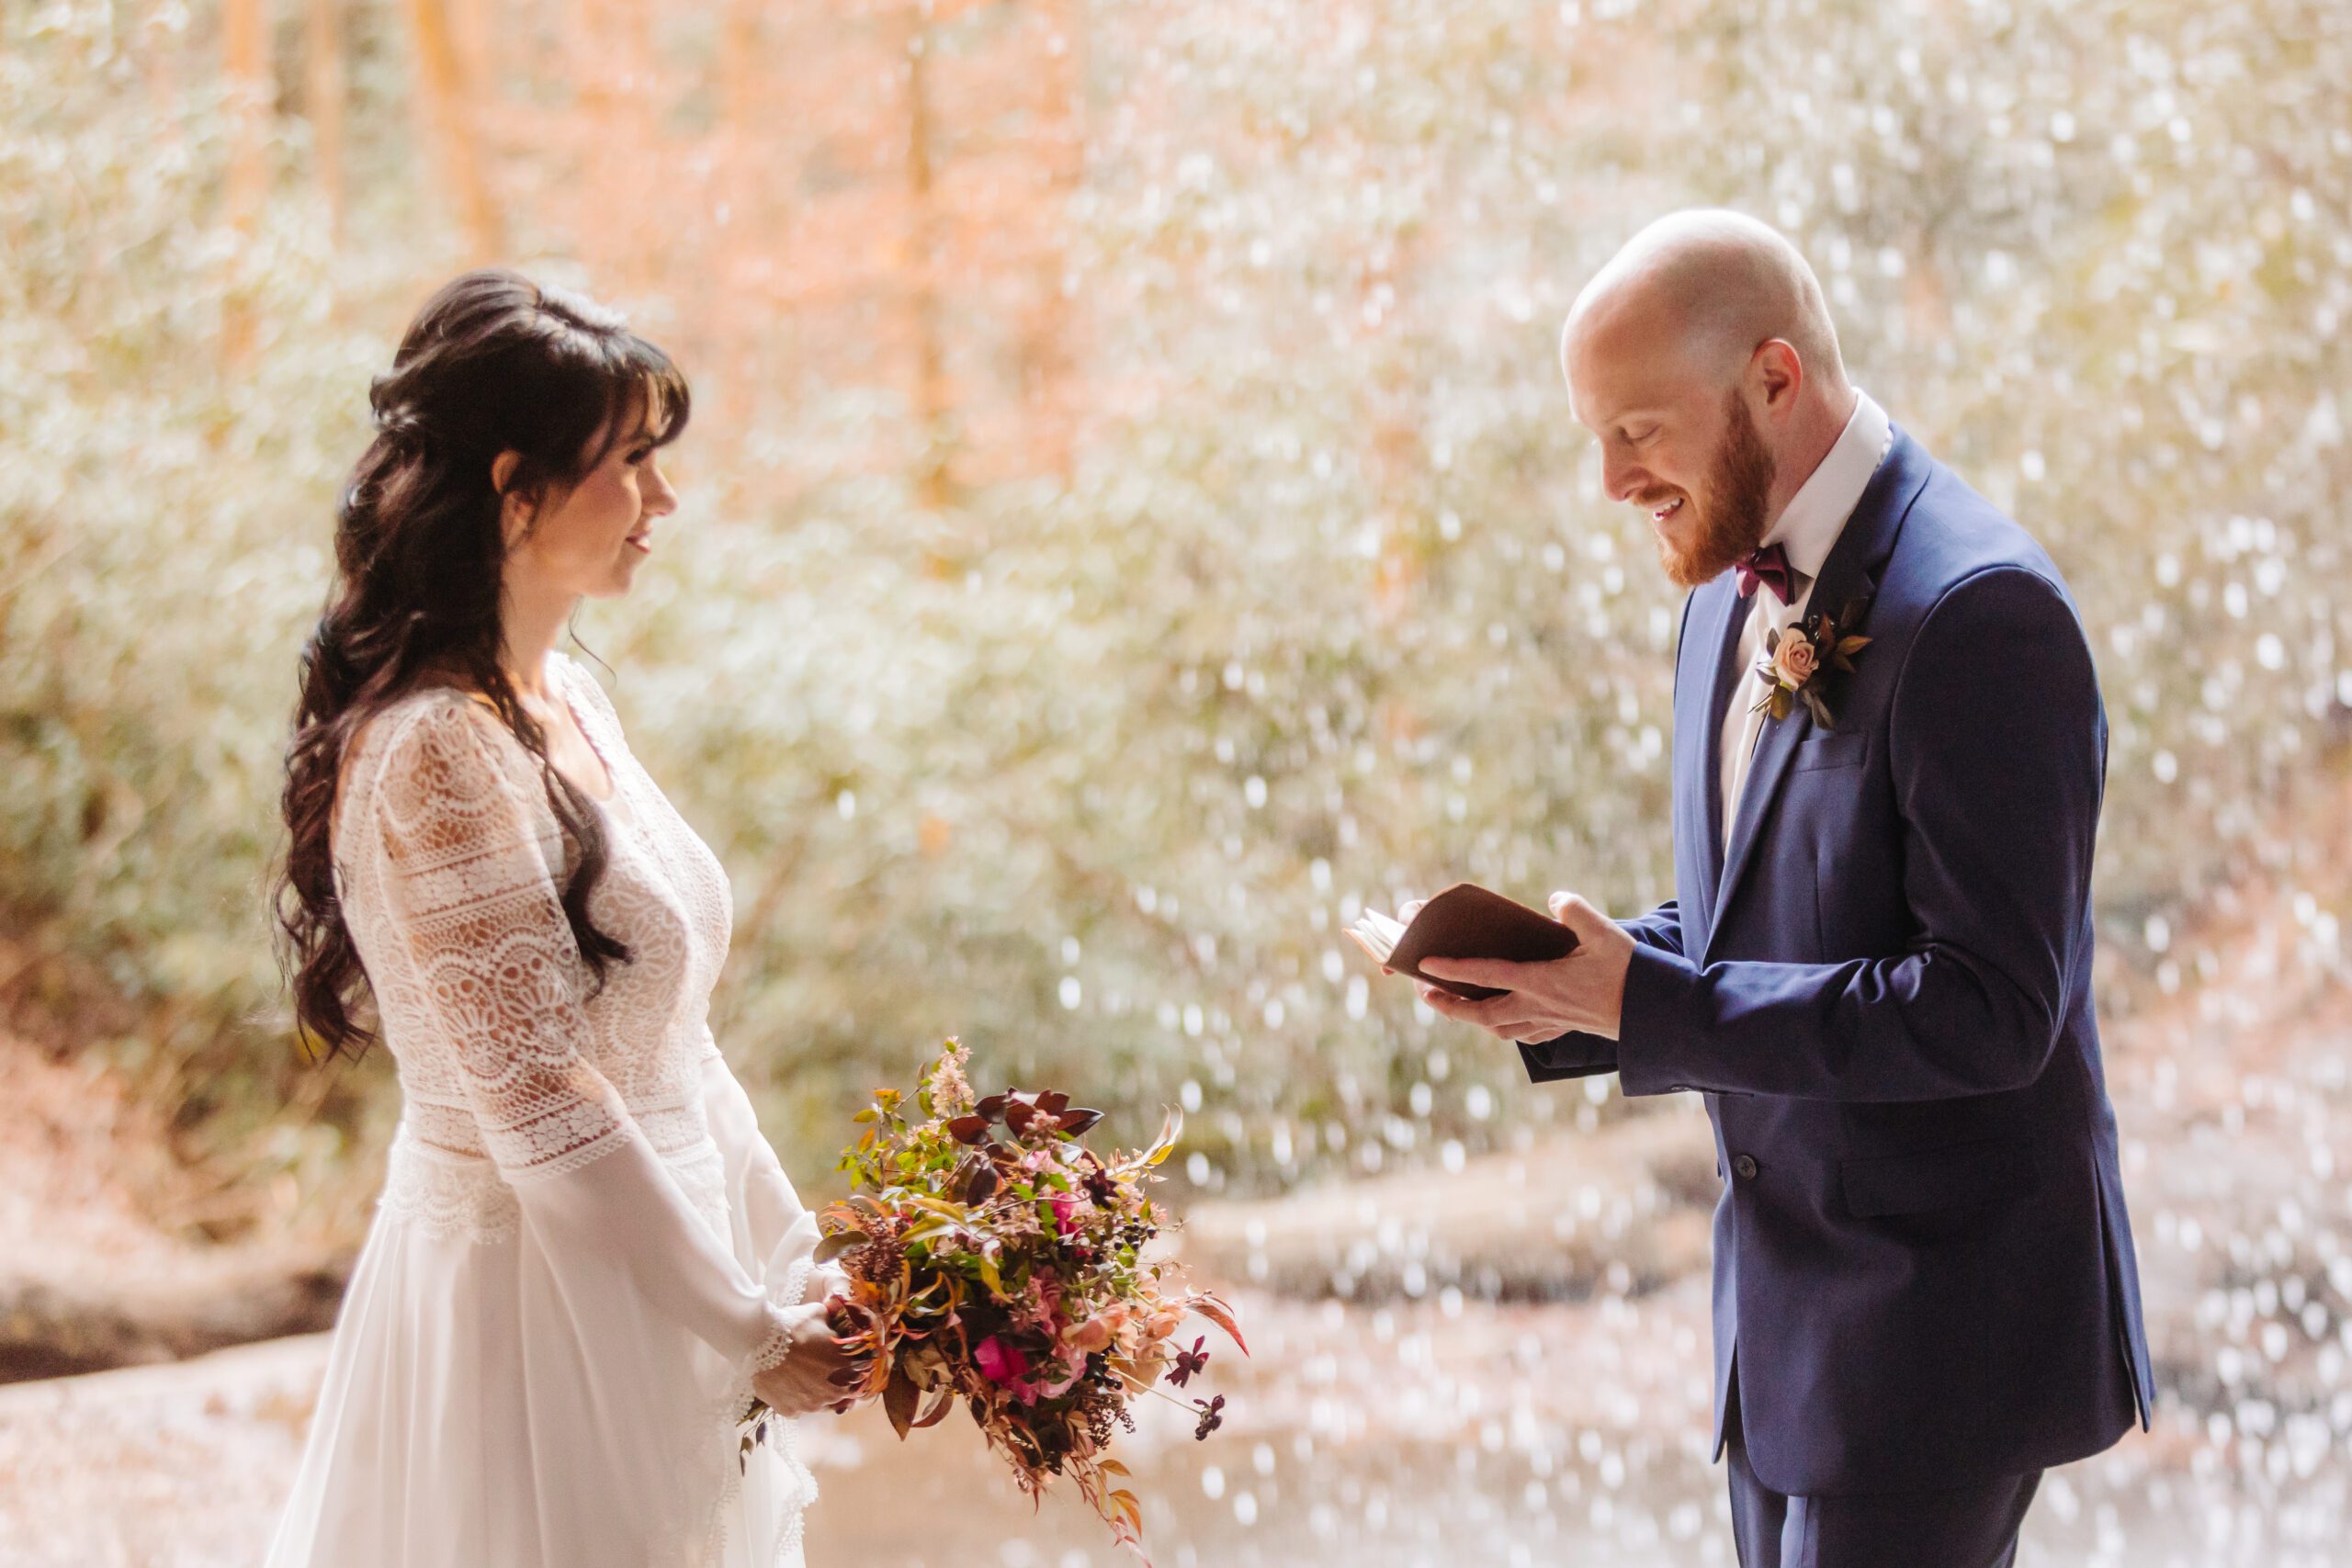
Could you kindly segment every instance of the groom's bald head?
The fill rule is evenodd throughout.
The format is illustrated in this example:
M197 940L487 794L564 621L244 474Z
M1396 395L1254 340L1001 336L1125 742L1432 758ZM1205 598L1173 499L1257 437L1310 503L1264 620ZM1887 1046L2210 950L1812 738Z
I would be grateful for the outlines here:
M1836 334L1820 286L1809 265L1778 231L1747 215L1723 209L1697 209L1670 214L1642 230L1583 287L1566 320L1561 346L1566 362L1581 347L1621 346L1680 359L1687 369L1730 386L1760 344L1778 339L1795 350L1810 378L1825 391L1843 389L1847 382Z
M1607 493L1646 509L1670 575L1686 585L1703 581L1756 547L1787 502L1832 446L1855 405L1823 294L1810 266L1783 236L1758 220L1724 210L1692 210L1660 219L1636 235L1580 291L1562 330L1561 354L1576 418L1600 439Z

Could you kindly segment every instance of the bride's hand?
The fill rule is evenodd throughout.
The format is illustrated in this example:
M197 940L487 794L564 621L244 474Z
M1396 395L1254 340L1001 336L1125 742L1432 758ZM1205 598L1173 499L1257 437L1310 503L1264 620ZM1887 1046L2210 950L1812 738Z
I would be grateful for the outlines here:
M846 1410L853 1402L842 1384L833 1382L836 1374L861 1371L861 1359L848 1354L827 1323L830 1302L822 1300L783 1311L792 1347L784 1362L753 1377L752 1392L780 1416L796 1417L826 1409Z

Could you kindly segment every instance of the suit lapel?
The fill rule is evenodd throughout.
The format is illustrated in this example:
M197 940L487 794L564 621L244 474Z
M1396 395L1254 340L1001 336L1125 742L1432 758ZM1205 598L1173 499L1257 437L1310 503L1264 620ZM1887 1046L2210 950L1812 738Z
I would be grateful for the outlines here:
M1737 639L1751 605L1736 594L1732 576L1727 572L1704 590L1711 596L1698 623L1705 639L1698 645L1709 655L1709 697L1694 752L1702 759L1699 775L1691 786L1697 791L1687 817L1701 825L1700 843L1684 846L1701 870L1697 881L1701 897L1701 950L1713 929L1718 892L1724 867L1724 821L1720 783L1723 760L1723 728L1727 707L1740 673L1734 667Z
M1849 600L1870 597L1892 551L1903 520L1928 475L1926 455L1898 427L1889 449L1822 568L1807 604L1807 615L1823 611L1835 617ZM1734 830L1712 909L1705 952L1711 954L1716 931L1747 867L1802 738L1815 728L1807 711L1799 704L1785 719L1766 721L1744 785ZM1716 842L1722 842L1718 818Z

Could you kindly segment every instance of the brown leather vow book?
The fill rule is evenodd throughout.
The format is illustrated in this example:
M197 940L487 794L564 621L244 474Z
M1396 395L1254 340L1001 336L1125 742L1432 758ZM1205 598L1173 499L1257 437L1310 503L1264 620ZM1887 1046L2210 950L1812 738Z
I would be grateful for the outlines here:
M1419 966L1428 958L1481 958L1526 963L1547 961L1566 956L1578 945L1575 932L1544 914L1476 885L1462 882L1431 897L1408 925L1378 911L1366 910L1347 932L1375 962L1468 999L1481 999L1504 994L1500 989L1429 976Z

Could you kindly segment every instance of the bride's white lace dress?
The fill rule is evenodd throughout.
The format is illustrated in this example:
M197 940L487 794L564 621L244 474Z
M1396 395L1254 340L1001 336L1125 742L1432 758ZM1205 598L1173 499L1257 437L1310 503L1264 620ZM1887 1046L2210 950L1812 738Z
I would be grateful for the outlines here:
M615 782L604 812L610 862L591 905L596 924L634 950L595 995L558 899L576 858L548 807L533 761L483 703L447 688L413 693L368 724L345 772L334 830L339 898L371 984L405 1100L380 1206L349 1287L301 1467L266 1561L274 1568L799 1568L800 1517L815 1487L776 1426L741 1470L733 1420L753 1372L780 1361L787 1348L775 1310L800 1300L816 1233L706 1026L707 1000L728 946L731 903L721 866L629 754L609 701L585 671L558 654L548 672Z

